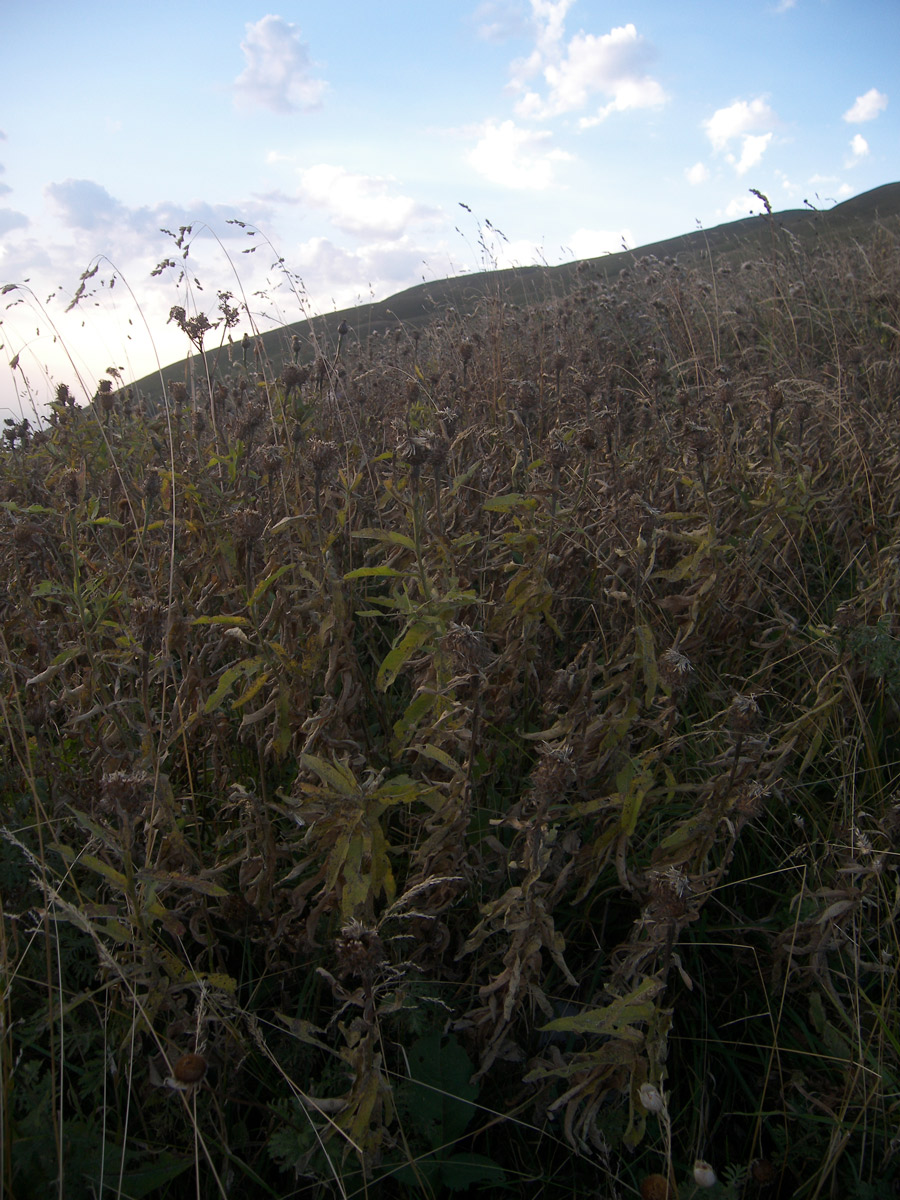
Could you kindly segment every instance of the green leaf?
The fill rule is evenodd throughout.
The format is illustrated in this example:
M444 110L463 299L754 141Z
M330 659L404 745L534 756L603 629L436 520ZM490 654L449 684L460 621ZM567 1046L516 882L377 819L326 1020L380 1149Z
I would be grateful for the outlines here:
M431 628L422 622L415 622L407 631L396 646L387 654L378 671L376 678L376 685L379 691L384 691L391 686L402 668L423 643L431 636Z
M484 511L495 512L504 512L516 508L534 509L538 503L534 497L527 497L520 493L514 492L487 499L483 505Z
M121 1179L121 1189L118 1171L106 1172L104 1178L104 1189L110 1189L125 1200L140 1200L155 1193L166 1184L177 1178L195 1165L195 1158L180 1159L164 1154L150 1165L145 1166L126 1172Z
M266 577L257 585L248 601L248 607L251 607L259 601L272 584L284 574L291 569L291 564L285 564Z
M409 573L387 566L374 566L370 567L363 567L357 568L346 573L343 577L344 581L370 577L405 577Z
M238 679L257 670L266 660L261 656L256 656L227 669L222 675L214 692L207 700L204 706L204 713L208 714L219 708Z
M301 765L314 772L326 786L331 788L340 795L351 797L357 797L360 793L360 785L350 769L342 763L333 764L313 755L302 753L298 756Z
M634 991L623 997L617 997L608 1005L601 1008L588 1010L570 1017L559 1018L541 1027L541 1031L585 1033L636 1042L643 1042L644 1034L633 1025L651 1020L655 1012L654 998L664 986L658 979L647 979Z
M505 1173L498 1163L483 1155L472 1153L462 1153L439 1161L441 1179L446 1187L452 1191L459 1191L475 1185L490 1185L494 1187L504 1186L506 1179Z
M170 872L148 868L136 872L136 878L142 882L153 883L157 885L178 887L210 896L224 897L229 894L225 887L205 879L180 873Z
M446 1039L438 1032L419 1038L407 1053L410 1079L398 1089L397 1105L403 1108L409 1122L425 1139L431 1147L436 1149L450 1145L462 1135L475 1113L474 1101L479 1087L471 1082L473 1067L465 1051L455 1038Z
M414 552L416 548L415 542L408 536L395 531L366 528L354 532L351 536L376 540L387 544L401 546Z

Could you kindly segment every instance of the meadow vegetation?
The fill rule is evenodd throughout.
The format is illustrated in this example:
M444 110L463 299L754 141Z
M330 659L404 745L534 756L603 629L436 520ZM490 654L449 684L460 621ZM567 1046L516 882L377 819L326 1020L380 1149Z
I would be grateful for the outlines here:
M232 297L211 313L172 308L192 348L191 370L156 408L108 379L82 408L62 385L47 420L7 421L0 467L3 574L0 709L0 1191L8 1197L444 1197L455 1193L563 1197L884 1198L898 1186L900 879L900 224L874 221L864 238L800 245L769 218L767 250L741 264L638 257L615 279L584 262L564 293L524 307L497 293L419 327L288 342L278 364L238 343L212 363L204 344L223 336Z

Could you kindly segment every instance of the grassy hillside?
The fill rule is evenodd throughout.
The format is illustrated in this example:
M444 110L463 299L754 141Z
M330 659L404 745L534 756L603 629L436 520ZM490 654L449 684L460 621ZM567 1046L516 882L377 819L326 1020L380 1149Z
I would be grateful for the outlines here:
M9 1197L441 1197L469 1194L575 1197L882 1198L897 1191L900 1066L897 838L900 833L900 222L861 200L841 212L772 217L703 234L713 254L645 253L608 275L606 259L552 272L502 274L472 305L439 306L439 319L318 340L315 354L239 356L205 393L178 383L152 414L136 393L107 391L79 410L62 388L45 429L8 421L0 461L3 555L0 798L0 1192ZM535 304L521 302L528 279L542 280Z
M672 258L685 268L702 266L710 257L716 268L739 269L743 263L801 247L814 256L820 240L833 244L868 235L876 224L900 216L900 182L875 189L822 211L806 208L777 213L773 222L765 216L750 217L658 242L633 250L553 267L537 266L484 272L417 285L387 299L305 320L261 334L254 342L260 348L256 364L266 363L275 375L298 354L303 362L334 353L339 325L346 321L350 343L393 332L402 326L412 331L444 317L448 310L472 315L484 301L501 296L508 303L531 305L565 297L576 285L586 269L596 278L609 282L644 257ZM178 381L190 386L194 379L206 381L205 369L196 355L170 365L134 384L136 393L158 403L162 387ZM242 359L241 349L227 348L209 355L213 373L228 374L232 362Z

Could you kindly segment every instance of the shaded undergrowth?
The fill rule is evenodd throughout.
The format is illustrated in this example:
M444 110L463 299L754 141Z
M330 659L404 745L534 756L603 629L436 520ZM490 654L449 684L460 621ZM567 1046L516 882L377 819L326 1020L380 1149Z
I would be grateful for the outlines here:
M246 351L207 385L176 385L157 414L107 382L83 409L62 388L44 427L7 422L0 499L4 559L0 880L2 1189L10 1196L397 1196L512 1189L539 1197L692 1195L710 1181L694 1160L711 1163L718 1196L880 1196L896 1184L900 1056L896 964L900 803L898 489L900 466L900 265L896 230L879 226L867 241L806 250L773 235L771 256L734 271L642 259L612 284L584 267L573 292L529 310L495 298L416 331L295 348L277 375ZM173 314L200 350L204 330L181 309Z

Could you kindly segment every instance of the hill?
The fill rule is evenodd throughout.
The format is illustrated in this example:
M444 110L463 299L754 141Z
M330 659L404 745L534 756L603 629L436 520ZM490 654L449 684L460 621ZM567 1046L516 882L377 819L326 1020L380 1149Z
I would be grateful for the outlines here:
M848 242L869 232L875 223L900 215L900 182L886 184L824 210L809 207L744 218L598 258L575 261L551 267L540 265L488 271L415 285L384 300L328 313L263 333L257 340L261 355L276 375L291 357L294 337L302 344L302 358L314 358L317 348L333 353L339 324L346 321L351 341L398 328L420 329L452 308L462 315L471 312L484 297L500 295L511 304L529 305L569 293L586 266L597 276L611 280L643 258L673 259L682 266L697 266L711 259L717 267L739 265L743 261L771 255L774 240L782 244L794 241L815 253L816 242ZM165 384L190 378L191 360L186 357L135 383L137 395L158 400L161 377ZM222 352L212 352L211 359L216 369L220 365Z

